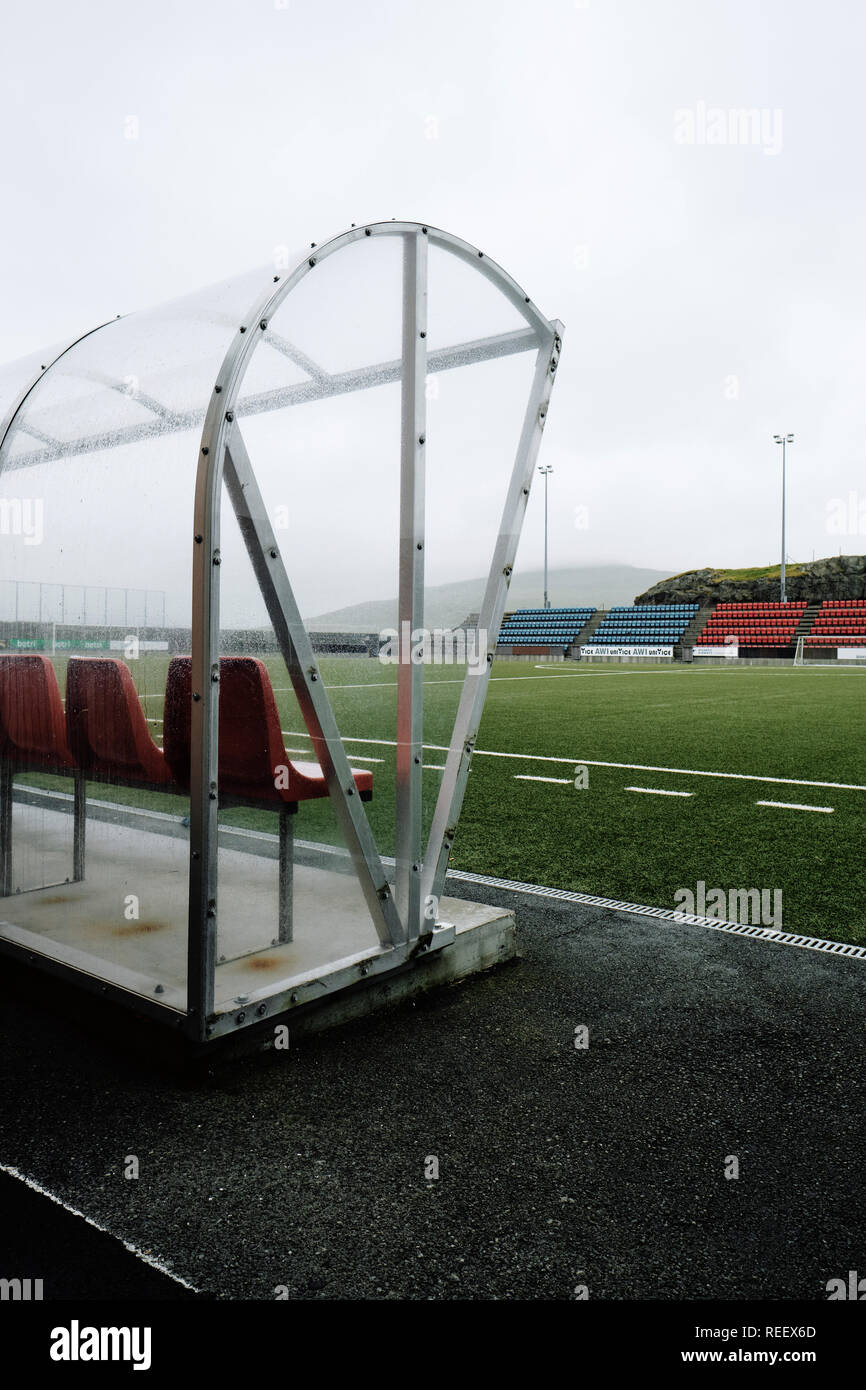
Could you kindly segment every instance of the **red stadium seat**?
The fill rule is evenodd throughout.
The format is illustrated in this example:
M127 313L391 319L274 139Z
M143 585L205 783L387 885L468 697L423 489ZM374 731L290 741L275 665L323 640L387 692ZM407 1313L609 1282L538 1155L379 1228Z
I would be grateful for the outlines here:
M264 663L252 657L222 657L220 664L219 729L219 789L221 801L295 803L328 795L324 774L318 763L292 762L286 752L272 686ZM170 662L167 680L164 719L164 746L166 759L178 783L188 789L190 773L191 689L191 658L178 656ZM372 772L356 769L352 774L363 800L372 796ZM275 785L276 771L287 767L286 787Z
M292 762L286 751L271 682L265 664L256 658L228 657L220 659L218 760L219 800L222 805L271 805L280 812L278 941L292 941L292 818L300 802L329 795L324 774L318 763ZM179 785L189 788L191 760L191 657L175 657L170 663L167 680L164 716L164 746L166 759ZM352 769L353 779L363 801L372 797L372 772Z
M7 896L12 890L12 813L13 775L17 771L53 772L74 775L73 881L80 881L84 873L84 824L85 790L67 741L64 713L55 671L49 659L37 654L5 655L0 655L0 894Z
M18 769L71 771L75 764L67 744L64 713L54 667L46 656L32 654L10 655L0 655L0 756Z
M146 785L166 790L172 781L171 772L162 753L151 737L129 669L122 661L114 658L73 658L68 662L66 712L69 746L77 763L87 778L127 785Z

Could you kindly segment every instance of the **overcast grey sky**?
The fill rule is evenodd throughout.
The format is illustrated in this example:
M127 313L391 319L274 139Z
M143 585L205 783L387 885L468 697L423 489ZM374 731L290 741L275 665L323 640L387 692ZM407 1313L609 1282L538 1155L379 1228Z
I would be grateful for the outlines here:
M535 0L445 0L309 5L296 0L149 0L148 4L44 2L6 10L0 117L3 253L0 257L0 362L70 337L111 316L146 307L272 260L274 246L323 241L355 221L422 219L463 236L501 262L549 316L563 319L567 334L541 461L552 465L550 555L555 565L618 561L667 569L776 563L779 551L779 462L773 432L797 432L789 457L789 554L793 559L866 550L866 481L863 477L866 197L862 175L864 14L849 0ZM535 567L542 558L542 487L532 495L518 567ZM845 534L827 509L856 493ZM322 603L368 597L347 581ZM728 113L757 111L755 125Z

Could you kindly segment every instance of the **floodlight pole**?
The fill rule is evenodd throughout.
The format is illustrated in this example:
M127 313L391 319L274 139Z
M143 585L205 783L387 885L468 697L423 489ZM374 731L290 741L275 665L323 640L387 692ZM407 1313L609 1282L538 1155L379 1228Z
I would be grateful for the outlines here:
M538 471L544 476L545 486L545 493L544 514L545 518L544 535L544 597L543 606L546 611L550 608L548 592L548 476L553 470L551 465L540 466Z
M775 435L774 440L782 449L782 510L781 543L780 592L781 601L786 603L786 449L787 443L793 442L794 438L793 432L786 435Z

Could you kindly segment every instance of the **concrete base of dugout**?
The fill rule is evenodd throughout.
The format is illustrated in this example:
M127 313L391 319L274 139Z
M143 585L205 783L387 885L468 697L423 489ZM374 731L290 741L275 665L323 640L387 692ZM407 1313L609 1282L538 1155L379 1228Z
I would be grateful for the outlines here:
M274 1034L274 1021L287 1002L286 991L297 991L298 1006L282 1014L294 1035L317 1032L507 961L516 954L514 914L507 910L443 896L437 919L454 927L453 941L385 972L376 933L346 852L337 847L296 841L293 871L293 941L277 942L277 835L227 828L220 835L219 870L218 961L215 972L215 1008L224 1020L216 1032L225 1033L243 1012ZM91 984L100 980L129 992L133 1010L137 999L155 1001L177 1010L180 1023L186 1010L188 832L180 817L88 802L86 875L82 882L70 882L72 818L64 796L21 788L13 812L13 894L0 900L0 948L34 965L58 964L84 972ZM355 964L353 984L328 993L323 982L337 965ZM367 957L374 963L368 979L357 975Z

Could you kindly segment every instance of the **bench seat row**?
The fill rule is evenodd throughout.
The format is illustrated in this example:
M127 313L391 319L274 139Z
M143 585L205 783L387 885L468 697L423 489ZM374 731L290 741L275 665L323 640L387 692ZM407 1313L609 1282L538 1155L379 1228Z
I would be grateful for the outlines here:
M70 658L67 667L65 712L53 664L39 654L0 655L0 896L12 892L12 779L16 772L44 772L72 776L75 785L73 879L84 879L87 780L188 795L190 785L192 688L190 657L174 657L169 665L165 694L162 750L154 742L128 666L116 658ZM275 697L266 666L254 657L223 657L220 662L218 797L221 805L269 806L280 812L280 940L291 940L291 849L290 820L301 802L329 795L325 776L318 762L294 762L286 753ZM372 772L352 769L354 781L362 801L372 797Z

